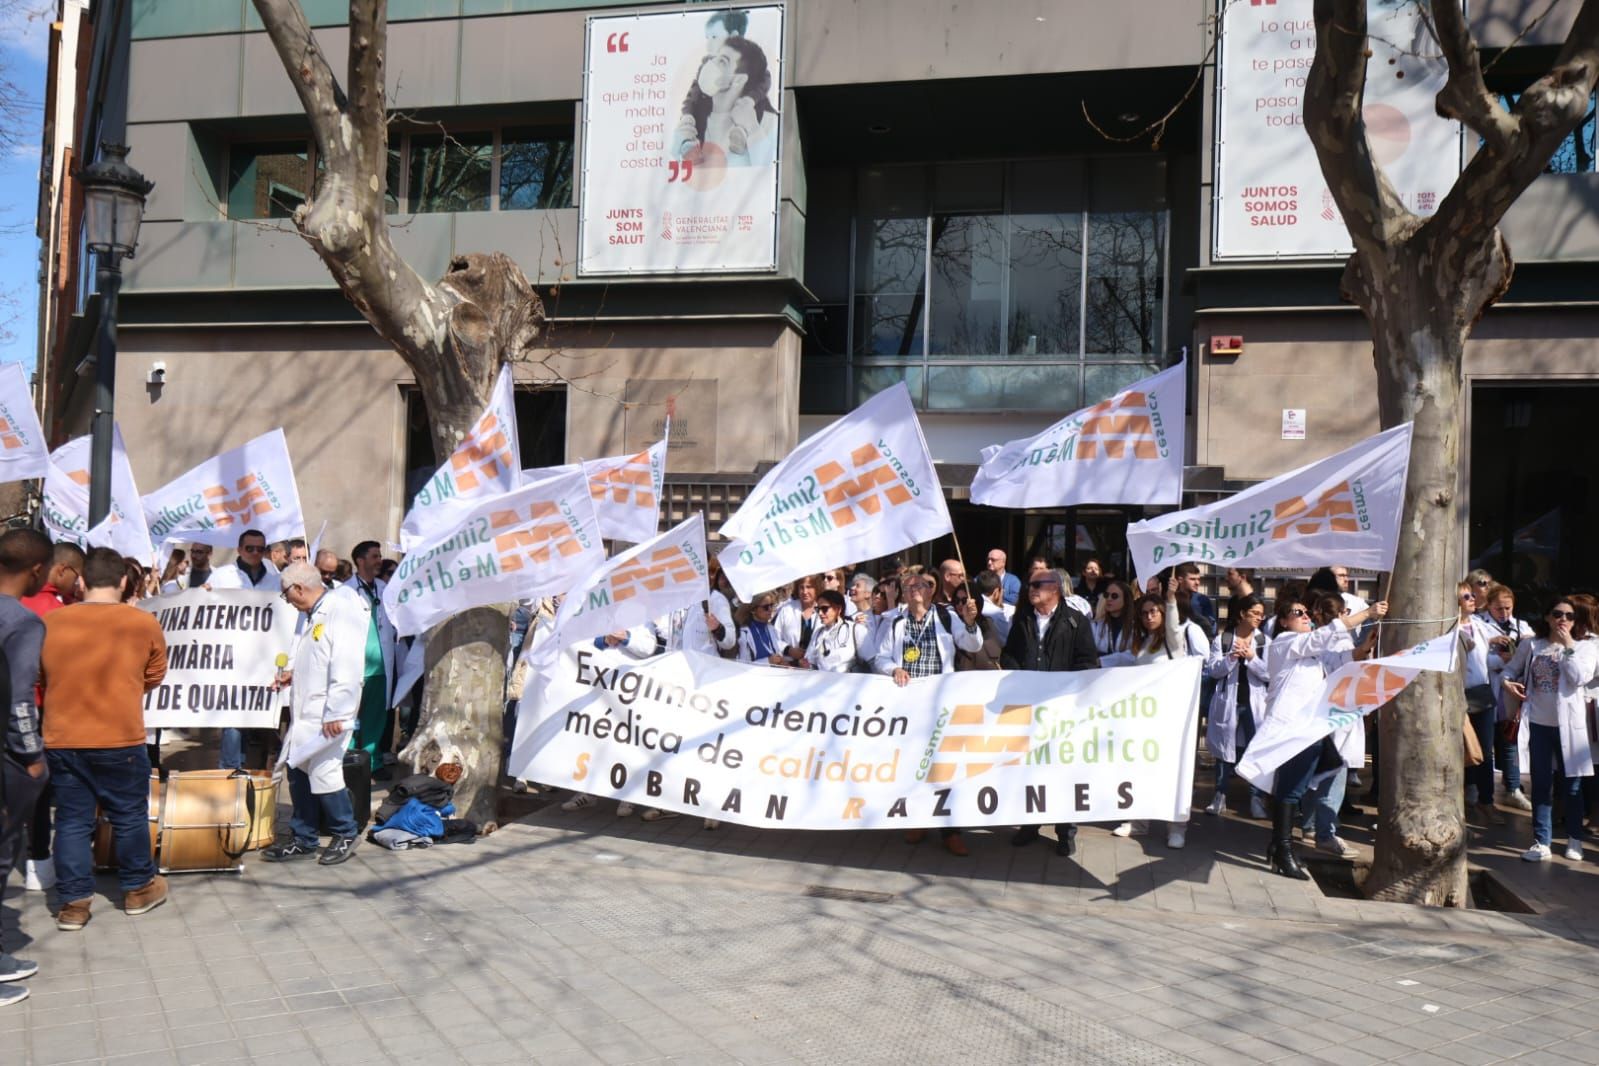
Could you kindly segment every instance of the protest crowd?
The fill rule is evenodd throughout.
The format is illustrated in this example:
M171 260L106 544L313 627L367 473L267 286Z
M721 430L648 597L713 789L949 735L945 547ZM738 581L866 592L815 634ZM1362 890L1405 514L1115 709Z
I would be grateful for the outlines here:
M1006 831L1017 848L1040 842L1051 823L1056 853L1071 857L1084 820L1124 837L1160 831L1168 848L1186 847L1193 761L1201 749L1214 764L1214 789L1199 809L1211 817L1232 810L1262 824L1261 852L1276 875L1308 880L1293 838L1337 859L1355 854L1340 834L1352 788L1379 804L1375 710L1422 670L1459 670L1468 707L1466 806L1478 824L1503 822L1498 805L1532 812L1527 861L1551 859L1556 816L1563 820L1566 859L1581 860L1593 778L1594 702L1599 693L1599 599L1566 594L1534 609L1482 569L1459 581L1457 617L1437 620L1434 638L1407 650L1384 645L1389 603L1356 595L1349 567L1381 556L1339 552L1337 541L1276 536L1222 567L1150 552L1147 526L1181 523L1184 536L1227 537L1230 526L1207 507L1130 526L1131 574L1090 556L1068 573L1061 560L1037 555L1014 567L1005 550L991 547L973 575L959 550L935 566L907 562L906 550L951 532L930 459L918 467L915 414L872 412L875 445L851 458L894 457L898 482L854 513L843 491L809 527L847 533L825 553L781 524L805 493L784 493L781 465L720 531L728 546L712 557L699 514L658 534L666 441L639 455L532 472L499 461L499 481L473 499L449 462L412 505L392 559L377 539L359 541L346 559L298 535L269 540L268 527L202 526L198 540L151 528L167 549L158 570L119 550L17 528L0 535L0 669L8 679L0 880L20 867L30 890L55 890L57 929L82 931L93 917L96 822L105 821L125 915L142 915L166 902L170 887L151 857L149 792L164 744L145 697L202 653L166 639L185 597L237 597L237 603L287 605L294 635L271 665L266 727L216 729L218 770L281 769L292 806L287 834L263 849L263 861L347 862L361 837L393 850L473 838L477 827L451 817L449 765L430 776L399 771L396 756L420 725L422 648L429 629L465 606L512 602L506 692L507 771L572 813L615 801L616 816L667 820L692 811L713 831L734 800L715 810L661 791L602 796L581 788L557 794L554 774L529 773L536 722L579 719L542 705L564 660L700 665L825 687L861 674L894 701L891 720L927 725L940 707L925 694L954 675L1135 677L1177 671L1194 686L1179 710L1188 728L1166 805L1127 819L1016 817ZM1400 497L1352 459L1324 459L1376 509L1386 490L1390 548ZM0 955L0 1004L24 999L33 964ZM962 829L1002 822L933 821L949 854L970 854ZM492 512L494 564L464 565L485 545L465 532ZM793 461L823 474L828 433L804 442ZM857 705L850 736L895 734ZM954 780L925 762L954 743L934 732L919 780ZM397 778L373 816L370 782ZM510 399L506 373L484 424ZM1336 519L1335 536L1364 536L1354 520ZM1364 669L1379 666L1382 685L1374 696ZM911 845L924 839L927 825L901 830ZM637 545L606 559L603 541ZM1325 550L1317 567L1284 564ZM218 542L236 557L215 563Z

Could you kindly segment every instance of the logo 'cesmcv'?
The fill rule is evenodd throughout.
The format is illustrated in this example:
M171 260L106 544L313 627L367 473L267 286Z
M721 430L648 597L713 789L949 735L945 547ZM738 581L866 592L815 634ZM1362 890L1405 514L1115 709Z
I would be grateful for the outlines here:
M997 766L1021 764L1030 749L1034 719L1033 705L1010 705L1002 708L995 719L990 721L982 704L961 704L953 708L940 718L939 729L930 745L933 750L926 772L926 781L933 783L952 781L963 768L967 778L985 773Z
M570 556L584 550L585 545L571 522L556 502L547 500L534 502L528 509L526 518L516 508L492 512L489 517L491 530L504 530L495 534L494 541L501 572L516 572L528 564L545 565L557 558Z
M815 469L815 476L834 525L840 528L853 524L860 517L878 515L886 506L895 507L912 501L912 494L875 444L867 443L853 450L849 456L854 475L848 478L842 463L830 461Z

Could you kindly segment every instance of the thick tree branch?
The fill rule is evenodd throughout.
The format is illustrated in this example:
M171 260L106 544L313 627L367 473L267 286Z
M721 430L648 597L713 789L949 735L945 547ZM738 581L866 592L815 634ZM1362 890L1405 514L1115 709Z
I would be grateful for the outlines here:
M1498 97L1487 88L1476 43L1472 36L1459 0L1437 0L1431 5L1433 29L1450 71L1445 85L1438 95L1435 108L1440 116L1457 120L1481 137L1487 146L1507 153L1520 131L1520 120L1500 104Z
M1306 131L1316 149L1322 172L1357 250L1379 251L1414 231L1414 218L1398 198L1370 151L1363 115L1368 49L1366 0L1315 0L1314 13L1317 47L1305 90L1304 116Z

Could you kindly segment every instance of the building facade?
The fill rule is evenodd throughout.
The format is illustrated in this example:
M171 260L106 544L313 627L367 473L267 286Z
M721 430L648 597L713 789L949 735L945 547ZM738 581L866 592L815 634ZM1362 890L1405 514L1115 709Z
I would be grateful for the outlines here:
M1120 561L1127 507L1014 513L970 506L965 489L981 447L1027 434L1189 354L1188 484L1201 496L1273 475L1355 443L1379 425L1365 321L1338 298L1339 261L1217 261L1212 248L1216 100L1212 0L1106 5L1073 0L785 0L776 270L753 273L580 278L575 269L583 178L585 20L590 14L684 10L686 5L555 0L390 0L386 72L393 119L387 185L395 242L423 277L440 277L454 254L502 250L516 260L546 300L553 368L519 368L523 465L532 467L635 450L660 437L667 398L677 401L668 474L672 510L705 509L712 528L793 444L882 388L903 381L917 403L970 567L992 545L1073 565L1092 552ZM95 0L75 53L74 139L52 153L119 138L155 187L121 299L117 411L141 485L151 489L211 455L282 424L293 454L308 524L329 520L331 545L394 534L414 486L436 464L410 371L355 314L288 219L313 190L318 163L296 96L248 0ZM1520 265L1510 295L1480 326L1469 355L1470 551L1551 579L1594 581L1573 541L1597 498L1553 435L1599 380L1593 274L1599 263L1599 195L1591 115L1557 170L1535 183L1504 225ZM62 388L86 355L96 301L74 248L73 193L65 166L46 193L64 311L41 339L48 427L60 440L87 429L87 388ZM1565 26L1551 16L1494 68L1507 94L1520 90ZM343 0L301 0L336 71L347 46ZM1514 41L1520 4L1499 0L1471 6L1486 47ZM1283 432L1284 410L1303 412L1303 439ZM1164 115L1157 146L1138 134Z

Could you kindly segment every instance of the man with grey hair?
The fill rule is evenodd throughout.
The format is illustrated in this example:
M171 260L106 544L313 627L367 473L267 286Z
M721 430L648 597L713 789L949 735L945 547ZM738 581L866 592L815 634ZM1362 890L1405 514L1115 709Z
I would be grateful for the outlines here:
M265 861L288 861L315 855L323 820L333 837L318 859L323 866L341 863L352 855L360 832L343 775L343 759L360 705L371 619L370 606L356 590L348 587L326 588L319 570L303 562L290 564L281 575L283 599L301 613L291 669L278 683L290 686L290 723L277 765L285 766L292 806L290 839L269 846L261 855Z

